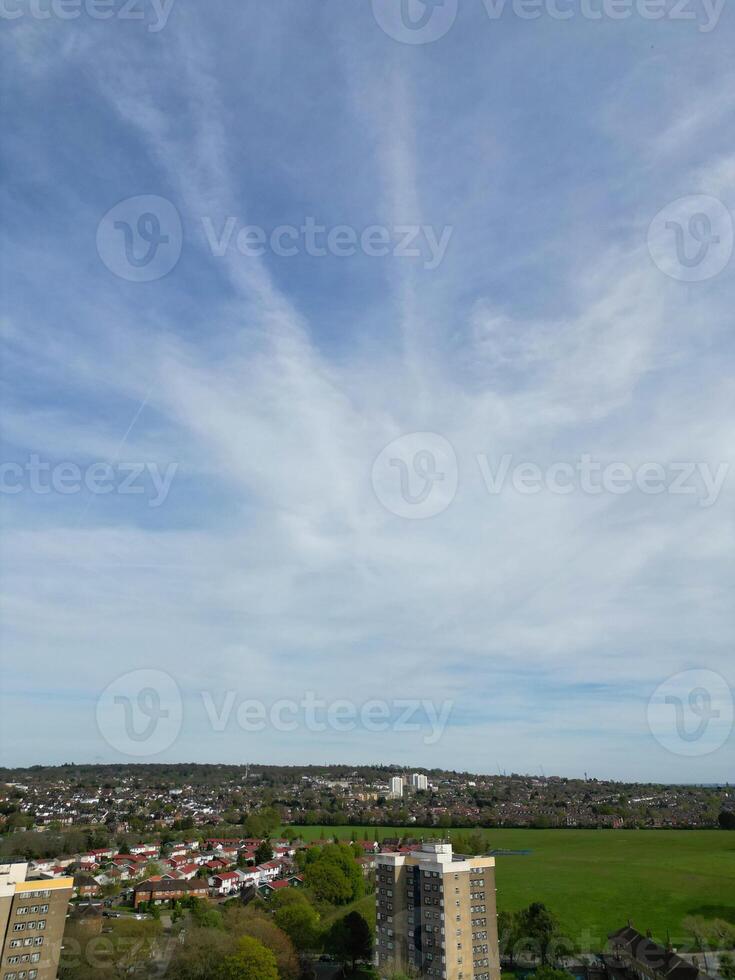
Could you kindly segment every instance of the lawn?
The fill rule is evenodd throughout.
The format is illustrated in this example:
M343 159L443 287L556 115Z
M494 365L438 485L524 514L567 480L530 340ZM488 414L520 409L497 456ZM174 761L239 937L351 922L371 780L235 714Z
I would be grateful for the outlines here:
M500 856L495 859L499 909L515 910L541 900L558 915L567 934L584 948L600 948L607 934L625 925L629 918L640 931L651 930L655 938L665 940L668 931L675 943L691 939L682 922L687 915L699 915L709 919L721 918L735 924L735 834L721 831L632 831L524 830L500 829L485 831L491 848L532 851L526 856ZM288 827L299 831L306 840L335 834L345 841L353 834L362 838L362 828L338 827ZM418 837L436 835L438 830L413 828L370 828L370 838L379 839L406 833Z

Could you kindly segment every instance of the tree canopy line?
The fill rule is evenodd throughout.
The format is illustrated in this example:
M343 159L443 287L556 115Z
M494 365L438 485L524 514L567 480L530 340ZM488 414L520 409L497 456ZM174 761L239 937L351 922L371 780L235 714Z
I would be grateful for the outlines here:
M132 829L128 832L113 832L109 826L99 825L92 828L74 828L66 830L52 824L45 830L20 829L32 823L32 819L26 816L13 828L14 832L6 835L0 841L0 857L10 856L23 858L28 860L70 856L87 851L114 845L119 853L129 853L130 845L143 842L153 836L164 845L181 839L181 832L191 828L176 826L151 831L150 825L143 823L138 830L135 826L135 819L127 820ZM265 838L273 834L281 825L281 814L273 807L262 807L249 813L227 814L234 819L225 823L216 822L199 828L189 835L203 841L207 837L241 836L255 838ZM289 835L294 838L298 836L295 831Z

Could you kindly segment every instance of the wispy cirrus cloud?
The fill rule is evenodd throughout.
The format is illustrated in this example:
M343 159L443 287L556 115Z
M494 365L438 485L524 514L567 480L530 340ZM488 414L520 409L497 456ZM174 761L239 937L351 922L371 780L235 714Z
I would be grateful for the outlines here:
M167 758L360 759L398 759L394 738L331 732L295 739L276 732L215 738L197 707L201 689L246 691L263 699L315 690L325 698L367 699L386 691L454 702L454 720L436 746L407 735L400 761L493 770L502 739L504 768L591 769L589 739L601 774L722 779L720 754L681 769L646 730L645 700L666 675L694 666L730 673L733 526L730 482L708 510L692 496L488 493L477 456L548 465L590 454L627 463L732 462L731 273L692 286L667 278L651 261L644 236L663 195L652 159L664 158L673 196L704 191L728 198L729 163L716 137L678 168L665 148L688 147L728 112L725 98L697 103L686 115L636 113L636 90L655 75L655 62L625 50L610 24L599 54L608 85L591 88L596 71L578 51L563 69L559 90L585 89L590 98L562 105L544 80L549 51L566 49L563 31L529 28L522 43L533 88L501 48L502 24L473 41L469 22L428 51L409 51L362 31L356 16L330 4L332 16L311 24L280 11L175 12L164 32L144 37L119 25L82 24L61 58L48 39L71 36L59 24L27 26L12 78L20 125L7 153L17 183L5 200L11 223L1 248L9 261L5 440L15 456L36 451L74 460L113 456L124 433L127 459L176 460L180 467L165 504L152 516L131 499L23 495L6 501L4 604L8 689L4 719L9 733L31 690L54 692L54 749L5 743L8 763L110 755L94 726L94 698L117 674L151 664L177 678L188 706L182 733ZM205 246L202 217L221 227L228 215L273 226L308 215L358 228L378 223L452 225L452 241L440 266L429 272L409 258L213 255ZM170 198L182 216L185 246L176 269L158 282L139 284L115 278L94 253L96 222L119 199L148 192ZM449 508L427 521L404 520L387 510L372 486L373 461L390 441L411 432L439 433L457 454L458 490ZM702 71L725 45L724 28L680 51ZM57 733L72 705L79 732ZM26 117L38 110L49 135L28 128Z

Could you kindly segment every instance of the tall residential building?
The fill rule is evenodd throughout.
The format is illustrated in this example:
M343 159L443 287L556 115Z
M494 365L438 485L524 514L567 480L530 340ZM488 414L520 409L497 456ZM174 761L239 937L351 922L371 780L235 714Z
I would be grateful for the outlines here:
M496 917L495 861L493 857L453 855L451 842L424 842L419 850L409 854L383 853L376 854L376 911L377 917L376 962L381 978L396 972L436 980L501 980Z
M28 863L0 864L0 935L2 954L0 961L0 980L56 980L69 900L72 896L73 878L67 877L54 879L26 880Z
M428 790L428 780L426 775L419 773L413 773L411 777L411 786L414 791Z
M395 776L390 779L390 794L392 798L400 798L403 796L404 780L402 776Z

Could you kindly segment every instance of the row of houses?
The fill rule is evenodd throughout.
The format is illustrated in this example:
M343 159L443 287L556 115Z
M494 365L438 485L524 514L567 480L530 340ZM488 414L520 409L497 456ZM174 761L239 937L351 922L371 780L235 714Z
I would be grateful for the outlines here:
M177 871L191 878L202 865L212 872L228 868L233 864L255 865L258 846L262 843L262 839L245 838L232 840L210 839L201 843L197 840L171 844L162 849L161 843L133 845L127 853L116 853L114 848L97 849L64 860L58 859L39 860L32 863L32 871L39 876L49 878L60 877L77 872L103 878L100 884L129 881L142 877L152 863L165 872ZM277 841L272 845L274 860L290 860L295 854L295 848L287 841Z
M191 896L220 898L254 888L264 895L283 887L298 886L301 880L294 862L297 847L306 848L324 846L332 841L318 840L298 845L285 840L269 842L273 855L273 860L256 863L258 849L264 842L263 838L244 837L181 840L164 845L156 841L130 846L127 853L116 852L115 848L94 849L66 860L51 859L34 863L33 870L37 875L48 879L73 874L75 896L87 899L120 893L133 898L135 906L148 901L165 901ZM362 852L358 860L366 877L374 870L378 842L373 840L354 841ZM413 847L397 840L384 842L385 850L394 848L403 854Z
M163 850L159 843L137 845L129 848L129 853L116 853L114 848L93 850L61 863L37 861L35 869L42 877L53 878L74 872L74 889L76 897L89 899L104 895L109 885L113 892L121 892L132 898L135 905L149 901L162 901L194 895L198 897L225 897L243 890L264 888L279 880L289 885L299 880L293 860L297 849L287 841L276 841L270 844L273 854L273 860L256 863L256 855L264 840L258 838L210 839L203 841L186 841L170 844Z
M265 897L278 890L291 887L300 887L303 883L302 875L290 874L280 877L283 870L279 862L274 861L251 869L235 869L215 874L208 878L179 879L168 876L154 876L136 885L133 890L133 905L137 908L143 903L158 903L184 899L192 896L200 898L224 898L237 895L249 890L258 892Z

